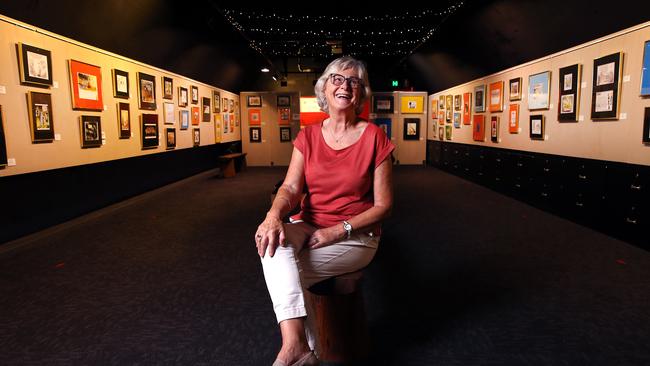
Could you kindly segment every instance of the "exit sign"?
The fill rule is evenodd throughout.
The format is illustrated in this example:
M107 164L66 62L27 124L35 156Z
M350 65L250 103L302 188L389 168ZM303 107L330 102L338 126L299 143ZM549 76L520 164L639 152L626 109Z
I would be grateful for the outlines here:
M399 82L396 80L392 80L392 87L397 87L399 86Z

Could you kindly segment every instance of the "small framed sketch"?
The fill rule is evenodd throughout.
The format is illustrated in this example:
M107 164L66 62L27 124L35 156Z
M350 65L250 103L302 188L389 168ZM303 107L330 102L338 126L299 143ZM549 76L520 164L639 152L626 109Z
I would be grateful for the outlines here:
M453 109L453 95L446 95L445 98L445 108L448 112L449 111Z
M291 113L290 107L280 107L279 109L278 107L279 117L279 122L278 120L279 125L289 125L290 121Z
M73 60L69 60L69 70L73 109L78 110L103 111L102 86L101 70L100 67Z
M203 97L202 100L202 121L205 122L211 122L211 104L210 106L211 99L208 97Z
M261 107L262 105L261 96L257 95L251 95L247 96L247 106L250 107Z
M119 139L127 139L131 137L131 127L130 108L129 103L119 102L117 106L118 119L118 123Z
M100 147L102 143L101 130L101 120L99 116L93 116L83 115L79 117L80 121L81 147L83 148Z
M473 116L473 140L476 141L485 141L485 115L479 114L481 115L477 114Z
M8 164L8 159L6 145L6 140L4 132L4 118L2 108L2 106L0 106L0 167L6 167Z
M374 113L394 113L394 97L391 95L377 95L372 97L372 101L373 109Z
M162 77L163 93L163 99L173 99L173 79L169 77L164 76Z
M176 129L174 128L166 128L166 149L174 149L176 146Z
M453 126L456 128L460 128L461 126L461 113L459 112L454 112L453 117Z
M513 103L509 105L509 116L508 127L509 133L514 134L520 133L519 132L519 114L520 108L519 104Z
M424 112L424 96L401 96L401 113L419 114Z
M439 106L439 110L444 110L445 108L445 97L444 95L440 95L438 101L439 101L438 106Z
M439 140L442 141L444 138L445 131L445 127L441 126L439 126L438 133Z
M476 113L480 113L485 112L485 85L479 85L474 88L474 109Z
M229 108L229 112L235 112L234 99L228 99ZM261 103L261 101L259 102ZM261 106L261 104L259 105Z
M291 131L290 127L280 127L280 141L283 142L290 142L291 140Z
M646 107L644 111L644 115L643 134L642 141L646 144L650 144L650 107Z
M544 115L530 115L530 138L537 140L544 140L545 120Z
M198 128L193 128L193 147L199 147L201 139L200 138L200 129Z
M118 98L129 99L129 76L128 72L116 69L112 69L113 89L113 93L114 97Z
M139 71L137 75L138 79L138 86L139 104L139 108L145 110L156 110L156 96L155 92L156 88L155 83L155 77L151 75L140 72Z
M191 103L194 104L198 104L199 100L199 94L198 87L193 85L191 87L190 85Z
M198 106L196 107L191 107L191 121L192 125L199 125L200 119L200 111Z
M522 99L522 79L523 78L519 77L518 78L514 78L509 80L509 100L512 101L517 101Z
M262 130L261 132L261 127L250 127L250 136L249 136L251 144L252 143L261 143L261 136Z
M141 116L141 127L142 149L154 149L158 147L159 143L159 133L158 114L149 114L143 113Z
M225 113L223 115L223 133L229 133L229 114ZM233 130L232 132L234 132Z
M222 101L221 105L222 109L222 112L228 112L228 101L226 97L222 97Z
M492 115L490 121L491 131L490 135L491 139L492 142L497 143L499 142L499 116Z
M591 116L592 120L614 119L618 119L621 87L621 77L623 65L623 53L620 52L599 58L594 60L594 66Z
M451 140L452 138L452 127L451 125L447 125L446 127L445 125L445 139L447 140Z
M261 124L261 109L257 108L253 108L248 110L249 116L249 125L252 126L260 126Z
M278 107L285 106L290 106L291 102L291 97L287 95L278 95L277 98L277 105Z
M51 51L21 43L17 43L16 46L17 50L21 84L43 87L48 87L53 85Z
M430 113L432 120L437 121L438 115L438 103L437 99L433 98L431 100L430 109Z
M179 87L178 94L178 106L181 107L187 107L188 103L188 92L187 88L181 87Z
M454 98L454 110L456 111L460 111L461 109L461 95L455 95Z
M581 72L582 68L581 64L576 64L570 66L564 67L559 70L559 86L558 119L559 122L577 122L578 120L579 107L581 84Z
M164 124L175 124L175 117L174 104L172 103L165 102L163 103L164 111Z
M644 49L642 62L641 77L641 89L640 94L642 97L646 97L650 96L650 40L644 43Z
M468 125L472 124L471 123L471 115L472 105L471 100L472 94L473 93L469 92L463 94L463 124Z
M392 124L392 120L389 118L377 118L373 120L375 124L382 129L388 138L389 139L391 138L392 134L391 128Z
M189 126L190 116L190 114L188 110L180 110L179 118L180 120L180 129L183 130L187 130Z
M403 127L403 140L420 140L420 118L404 118Z
M550 82L551 72L549 71L534 74L529 76L528 89L528 110L547 110L550 106Z
M220 92L213 90L213 113L220 113L221 111L221 99Z
M499 112L503 111L503 99L504 91L503 93L504 81L498 81L489 84L489 95L490 99L489 110L491 112Z
M30 126L31 134L33 143L42 142L50 142L54 140L54 124L52 110L53 112L51 94L31 91L27 93L28 103Z

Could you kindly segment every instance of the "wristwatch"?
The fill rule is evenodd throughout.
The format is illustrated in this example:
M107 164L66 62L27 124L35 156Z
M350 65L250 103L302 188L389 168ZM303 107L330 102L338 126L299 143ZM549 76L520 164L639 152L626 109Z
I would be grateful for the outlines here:
M345 221L343 221L343 228L346 230L347 234L347 238L349 239L351 235L352 230L353 230L352 226L349 222Z

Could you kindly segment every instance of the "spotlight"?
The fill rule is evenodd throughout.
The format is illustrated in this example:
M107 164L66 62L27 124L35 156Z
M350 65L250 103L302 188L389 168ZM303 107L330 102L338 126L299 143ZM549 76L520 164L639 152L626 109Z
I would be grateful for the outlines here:
M265 67L261 69L261 72L268 73L270 70L267 68Z

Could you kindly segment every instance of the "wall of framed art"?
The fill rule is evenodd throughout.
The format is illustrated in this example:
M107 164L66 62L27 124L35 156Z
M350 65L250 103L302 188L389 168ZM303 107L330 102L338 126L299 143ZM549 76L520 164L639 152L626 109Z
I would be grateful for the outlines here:
M650 57L646 55L650 39L650 22L648 22L554 54L430 95L427 103L431 106L428 119L428 139L456 143L482 145L515 150L644 165L650 165L650 147L646 141L650 141L650 136L644 136L645 109L650 107L650 80L642 71L650 69ZM453 126L450 138L440 135L441 130L446 132L447 126ZM460 113L462 123L456 123L456 113ZM460 110L452 101L461 100ZM472 100L465 104L466 96Z

